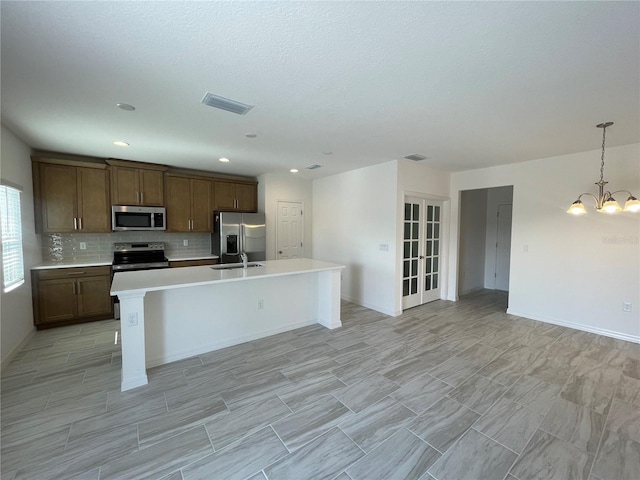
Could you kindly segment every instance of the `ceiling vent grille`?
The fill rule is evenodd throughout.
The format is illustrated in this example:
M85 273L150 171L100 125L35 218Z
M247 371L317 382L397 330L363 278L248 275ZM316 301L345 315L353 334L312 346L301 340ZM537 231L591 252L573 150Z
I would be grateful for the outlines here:
M321 165L317 164L313 164L306 166L305 169L312 170L314 170L322 167Z
M428 157L418 154L412 154L404 157L406 159L414 161L419 161L424 160Z
M201 102L202 103L209 106L237 114L244 115L252 109L254 105L249 105L229 99L207 92L204 96Z

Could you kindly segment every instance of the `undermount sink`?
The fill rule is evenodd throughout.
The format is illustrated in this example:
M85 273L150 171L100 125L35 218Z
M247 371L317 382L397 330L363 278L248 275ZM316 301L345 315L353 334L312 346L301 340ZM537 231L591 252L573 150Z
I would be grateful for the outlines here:
M232 263L230 264L222 264L216 265L209 267L215 270L223 270L240 269L244 268L243 263ZM247 262L247 268L260 267L264 266L264 264L257 262Z

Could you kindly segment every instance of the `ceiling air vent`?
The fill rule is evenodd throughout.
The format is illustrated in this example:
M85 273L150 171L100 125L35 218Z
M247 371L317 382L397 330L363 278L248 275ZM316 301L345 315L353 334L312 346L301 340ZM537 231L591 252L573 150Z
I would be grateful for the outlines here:
M412 154L404 157L406 159L414 161L420 161L425 159L428 157L418 154Z
M313 164L306 166L305 169L312 170L314 170L322 167L321 165L317 164Z
M229 99L207 92L203 98L201 102L206 105L223 110L238 114L243 115L253 108L253 105L249 105Z

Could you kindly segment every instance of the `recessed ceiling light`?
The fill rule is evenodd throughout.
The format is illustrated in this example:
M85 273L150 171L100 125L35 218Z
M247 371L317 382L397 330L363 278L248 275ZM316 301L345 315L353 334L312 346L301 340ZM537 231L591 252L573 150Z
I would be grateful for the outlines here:
M314 170L322 167L322 165L316 164L312 164L305 167L305 168L309 170Z
M127 111L133 111L135 110L135 106L125 103L117 103L116 106L121 109Z
M257 134L253 133L246 133L245 136L247 138L256 138L257 136Z
M293 168L289 170L291 171L289 172L294 173L298 173L298 169Z
M229 159L225 157L221 157L220 159L219 157L219 161L225 163L231 162L230 161Z
M321 152L325 155L331 155L334 153L331 151L323 151L325 152Z
M115 145L124 147L129 146L129 143L122 141L114 141L113 144Z

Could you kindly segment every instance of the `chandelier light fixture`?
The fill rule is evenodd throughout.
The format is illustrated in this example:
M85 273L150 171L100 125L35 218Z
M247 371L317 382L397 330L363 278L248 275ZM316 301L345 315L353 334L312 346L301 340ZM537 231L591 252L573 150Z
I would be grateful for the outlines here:
M577 200L573 202L567 213L578 215L587 213L584 205L580 199L586 195L591 197L596 201L595 208L598 212L615 213L622 211L635 213L640 211L640 201L630 192L626 190L619 190L612 192L603 190L608 182L603 180L606 129L614 124L612 122L597 124L597 128L603 128L602 150L600 174L600 181L595 183L599 188L598 196L591 193L583 193L578 196ZM623 210L613 196L619 193L629 194Z

